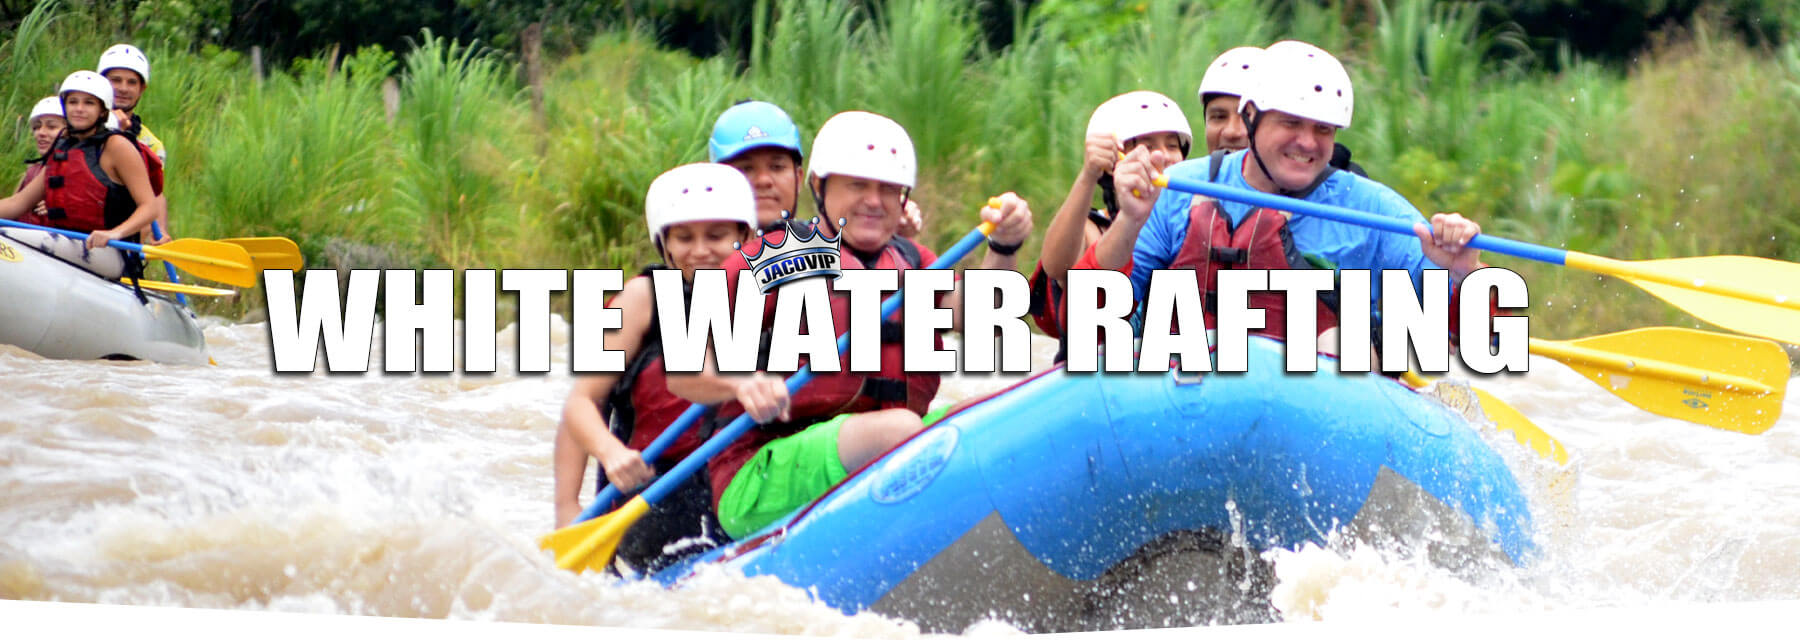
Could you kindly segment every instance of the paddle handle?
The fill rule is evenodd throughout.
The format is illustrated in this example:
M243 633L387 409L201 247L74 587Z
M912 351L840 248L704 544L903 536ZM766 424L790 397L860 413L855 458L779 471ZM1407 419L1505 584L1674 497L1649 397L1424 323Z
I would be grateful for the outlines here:
M647 503L656 504L679 486L684 480L755 425L754 420L746 413L738 417L651 485L641 496ZM641 453L646 463L652 464L668 446L692 426L705 411L705 405L693 404ZM943 269L958 262L982 242L995 226L990 222L983 222L925 269ZM624 494L609 484L571 524L587 521L598 516ZM809 364L800 368L785 381L790 394L796 393L813 378ZM898 311L903 301L904 290L900 290L883 301L878 318L885 318ZM836 349L840 354L848 348L850 336L847 330L837 341ZM996 200L990 200L989 205L998 208Z
M1157 178L1157 184L1174 190L1263 207L1406 235L1414 235L1413 221L1406 220L1317 203L1185 177L1171 177L1164 175ZM1567 251L1493 236L1484 233L1476 235L1468 245L1479 249L1556 265L1565 265Z

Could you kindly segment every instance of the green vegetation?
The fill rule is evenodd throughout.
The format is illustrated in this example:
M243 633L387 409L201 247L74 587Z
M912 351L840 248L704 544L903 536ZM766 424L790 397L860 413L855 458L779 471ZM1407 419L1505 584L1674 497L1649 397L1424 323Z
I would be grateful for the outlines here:
M993 49L975 10L951 0L760 0L751 7L746 56L701 58L663 47L647 29L604 29L579 50L545 59L538 110L523 55L418 32L403 54L374 46L298 59L260 79L241 52L139 37L156 70L141 113L170 147L170 195L177 234L196 237L286 235L298 240L316 266L497 267L636 267L650 257L640 215L643 190L655 175L676 164L703 160L711 120L737 98L756 97L786 106L809 136L832 113L855 108L882 112L907 126L918 143L928 244L940 245L967 230L979 203L991 194L1015 190L1035 203L1041 234L1079 164L1083 128L1092 108L1112 94L1143 87L1175 97L1198 123L1194 91L1205 63L1224 48L1298 37L1340 52L1358 84L1357 120L1341 137L1368 170L1427 211L1462 211L1499 235L1625 259L1737 253L1800 260L1800 179L1800 45L1747 44L1737 27L1703 18L1667 31L1628 67L1609 66L1565 54L1549 61L1535 55L1537 35L1486 21L1475 4L1415 0L1323 5L1296 2L1272 16L1265 1L1221 0L1204 7L1172 2L1119 3L1108 13L1090 15L1076 3L1045 2L1014 20L1010 45ZM89 4L63 9L46 2L0 41L0 97L20 159L31 151L21 116L67 72L88 67L115 36L95 32ZM1537 331L1549 337L1688 319L1629 286L1495 255L1489 262L1521 270L1532 285Z

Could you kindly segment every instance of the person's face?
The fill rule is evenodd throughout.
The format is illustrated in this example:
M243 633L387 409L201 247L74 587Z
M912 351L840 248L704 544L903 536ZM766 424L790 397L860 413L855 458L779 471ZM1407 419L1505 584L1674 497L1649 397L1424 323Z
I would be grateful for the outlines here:
M145 88L145 84L140 76L134 71L121 68L107 70L105 76L112 84L114 91L114 100L115 108L128 112L134 109Z
M1181 146L1181 139L1179 135L1173 132L1158 132L1137 137L1126 141L1124 146L1126 151L1142 146L1152 152L1162 150L1168 158L1186 158Z
M1249 147L1249 140L1245 126L1238 109L1240 101L1239 96L1219 95L1214 97L1204 105L1205 141L1209 152L1222 150L1235 152Z
M129 68L107 68L106 73L106 79L113 82L113 108L123 111L130 111L137 107L137 100L144 95L144 78Z
M788 150L772 147L761 147L738 155L724 162L744 173L751 185L756 199L759 225L767 226L780 220L781 211L794 211L797 204L798 185L801 179L800 168Z
M65 95L63 102L65 112L67 116L67 126L72 127L79 131L86 130L92 127L104 117L105 107L103 102L97 97L80 91L73 91Z
M1260 116L1255 142L1257 150L1279 189L1298 190L1309 186L1327 166L1332 153L1338 127L1278 111L1268 111Z
M40 155L48 152L57 135L67 126L64 117L52 115L41 115L31 120L30 126L35 144Z
M847 220L842 229L843 241L856 250L867 252L877 251L886 245L899 228L904 210L903 196L904 190L901 185L850 176L838 175L827 178L823 195L826 215L831 217L834 224L839 217Z
M725 261L735 250L732 244L746 242L748 233L741 223L728 221L697 221L672 225L664 232L663 245L665 257L673 266L681 270L684 278L691 281L697 269L719 269Z

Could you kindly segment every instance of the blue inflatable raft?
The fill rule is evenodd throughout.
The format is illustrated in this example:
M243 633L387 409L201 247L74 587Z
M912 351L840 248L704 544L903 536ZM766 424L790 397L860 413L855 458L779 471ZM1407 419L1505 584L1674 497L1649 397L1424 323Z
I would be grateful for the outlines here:
M1426 546L1435 561L1521 563L1533 553L1532 522L1525 493L1504 461L1460 415L1386 377L1339 373L1323 358L1320 374L1286 374L1281 343L1253 337L1249 374L1069 374L1057 368L953 414L854 475L797 514L753 536L658 573L656 579L674 584L702 565L720 564L748 575L772 575L847 613L868 609L918 622L925 631L957 632L988 617L1041 632L1268 620L1268 569L1256 556L1260 551L1324 542L1333 533Z

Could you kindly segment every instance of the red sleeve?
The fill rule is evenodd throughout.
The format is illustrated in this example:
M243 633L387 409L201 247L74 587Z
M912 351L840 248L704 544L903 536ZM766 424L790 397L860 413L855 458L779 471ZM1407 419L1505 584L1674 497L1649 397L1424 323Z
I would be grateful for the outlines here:
M1045 273L1041 261L1029 279L1030 303L1030 314L1034 322L1045 335L1054 338L1061 338L1061 315L1063 300L1061 288Z
M1448 320L1449 331L1453 339L1459 339L1460 331L1460 298L1462 291L1460 285L1453 287L1449 302L1450 310ZM1504 315L1498 305L1497 297L1490 297L1489 318ZM1483 263L1478 263L1478 270L1490 266ZM1493 330L1490 325L1489 330Z
M1103 268L1098 261L1097 252L1098 242L1088 246L1082 255L1071 268L1071 270L1082 269L1099 269ZM1133 272L1134 263L1133 259L1128 257L1127 263L1117 270L1129 276Z

